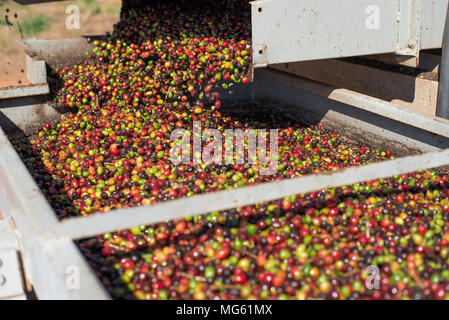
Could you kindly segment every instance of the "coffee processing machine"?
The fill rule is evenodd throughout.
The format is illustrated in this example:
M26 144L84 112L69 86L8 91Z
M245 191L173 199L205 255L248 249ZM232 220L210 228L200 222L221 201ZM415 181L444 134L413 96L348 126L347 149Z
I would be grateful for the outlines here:
M376 146L387 146L400 157L389 161L320 174L164 202L152 206L121 209L103 214L59 220L8 139L18 131L28 133L61 117L50 101L49 70L71 65L84 58L84 52L93 48L86 38L56 40L38 39L21 40L29 85L0 88L0 298L23 299L32 290L39 299L110 299L109 295L74 243L75 240L130 227L236 207L341 185L396 175L417 170L449 165L449 98L448 87L449 65L444 40L448 0L338 0L261 0L251 2L252 30L252 82L246 86L236 86L233 95L223 95L223 101L258 101L275 105L292 118L322 123L352 139ZM140 1L124 0L122 10L139 7ZM25 5L44 1L16 1ZM74 276L79 277L79 285L71 285Z

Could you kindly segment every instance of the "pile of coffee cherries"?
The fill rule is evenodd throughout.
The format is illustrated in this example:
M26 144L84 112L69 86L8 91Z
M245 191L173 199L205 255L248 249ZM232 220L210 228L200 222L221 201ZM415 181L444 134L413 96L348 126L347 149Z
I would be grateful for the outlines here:
M245 186L374 162L391 158L391 153L353 142L321 126L305 126L287 120L267 106L245 106L240 115L230 112L221 101L221 95L249 82L247 75L251 65L250 8L247 0L182 1L151 1L148 7L124 12L112 35L93 42L94 48L86 61L57 71L62 83L55 100L75 111L63 116L57 124L47 124L28 141L18 141L16 145L28 167L60 218L144 205L220 190ZM448 298L449 184L446 175L425 171L307 194L297 195L274 201L148 226L139 226L81 241L77 244L114 298L146 299L352 299L367 298L403 299ZM261 175L257 164L174 164L170 156L172 132L179 128L190 130L196 120L204 127L217 129L278 128L278 170L272 175Z
M449 182L446 175L442 176L427 171L306 194L293 196L277 201L250 206L148 226L141 226L79 242L79 246L114 298L161 299L449 299Z
M249 6L247 1L198 1L195 6L170 1L136 11L132 10L123 14L123 20L116 25L114 35L101 41L93 41L96 61L91 63L87 60L70 68L66 67L59 71L62 86L55 99L60 103L77 111L64 116L56 125L46 124L33 141L33 148L41 153L41 161L55 182L64 187L48 192L54 197L71 202L70 206L58 205L56 209L60 217L108 211L112 209L143 205L201 193L248 185L385 159L391 154L372 149L345 140L322 127L305 127L280 119L270 109L261 116L261 106L245 107L245 115L231 117L221 110L220 91L225 93L234 86L248 84L247 74L251 60L249 37ZM171 151L175 143L170 134L177 129L184 128L191 131L194 122L200 123L203 130L213 128L223 132L227 129L278 128L278 171L269 176L260 174L259 165L247 164L223 164L197 165L193 163L173 164ZM224 11L217 11L216 5L222 6Z

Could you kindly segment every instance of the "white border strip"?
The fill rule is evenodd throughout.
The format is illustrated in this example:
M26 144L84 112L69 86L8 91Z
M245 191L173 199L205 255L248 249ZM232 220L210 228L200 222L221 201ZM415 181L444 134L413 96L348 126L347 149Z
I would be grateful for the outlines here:
M64 220L55 228L50 236L65 237L70 237L74 239L79 239L128 228L139 225L156 223L164 221L233 208L282 198L294 194L298 194L365 181L388 177L411 172L444 166L449 164L449 148L445 150L407 157L356 167L342 169L334 172L315 174L297 178L261 184L253 186L223 191L165 202L150 206L116 210L103 214L99 214L83 217L77 217Z

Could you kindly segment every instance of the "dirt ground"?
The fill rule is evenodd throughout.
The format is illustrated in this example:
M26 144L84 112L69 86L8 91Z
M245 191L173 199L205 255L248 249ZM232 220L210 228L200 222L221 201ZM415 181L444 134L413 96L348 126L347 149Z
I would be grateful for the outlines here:
M84 35L97 35L112 31L114 23L118 21L121 4L121 0L91 0L47 2L28 5L21 5L11 0L0 0L0 87L24 84L28 83L25 66L25 57L22 50L15 41L30 38L42 38L53 39L74 38ZM70 30L66 28L66 21L70 15L66 13L67 6L76 5L79 9L80 29Z

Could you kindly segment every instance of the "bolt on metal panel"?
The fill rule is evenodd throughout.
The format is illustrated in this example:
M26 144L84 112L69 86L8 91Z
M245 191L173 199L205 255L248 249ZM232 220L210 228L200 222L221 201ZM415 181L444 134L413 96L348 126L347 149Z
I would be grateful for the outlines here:
M253 54L255 66L269 64L371 54L392 52L396 50L399 24L397 20L399 9L398 1L386 0L341 0L337 1L325 0L306 1L302 0L264 0L252 2Z
M398 45L396 53L406 55L410 55L418 57L421 46L421 18L422 0L400 0L399 4L398 20L399 24Z
M444 25L445 16L440 14L447 5L448 0L433 1L411 0L341 0L337 1L329 0L317 0L313 1L299 0L262 0L252 2L252 34L254 67L262 67L271 64L344 57L388 53L394 53L417 56L421 49L435 48L442 41L442 27L431 29L438 25Z
M20 263L18 257L18 252L14 249L6 249L4 250L0 250L0 299L24 298L24 294L23 283L22 279Z

